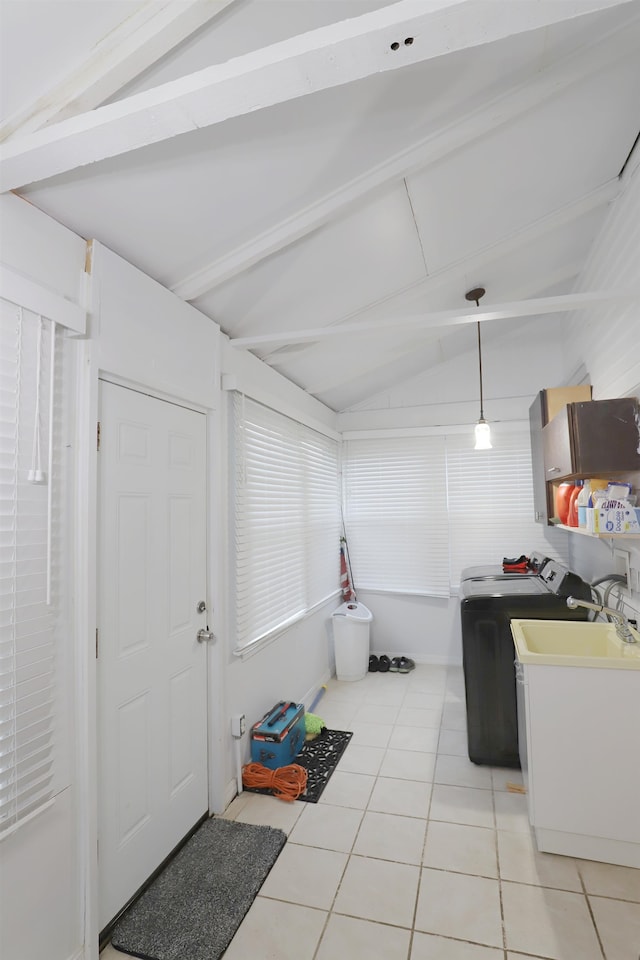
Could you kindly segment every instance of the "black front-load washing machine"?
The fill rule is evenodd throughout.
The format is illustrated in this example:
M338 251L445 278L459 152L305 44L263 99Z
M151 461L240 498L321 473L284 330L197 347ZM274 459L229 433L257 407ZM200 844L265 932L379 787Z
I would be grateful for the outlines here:
M566 598L571 595L579 599L592 600L590 585L558 562L549 560L537 576L506 579L469 578L461 582L461 619L469 759L475 763L519 768L518 734L515 671L515 652L510 626L511 618L540 619L585 620L589 612L583 608L571 609L566 606Z

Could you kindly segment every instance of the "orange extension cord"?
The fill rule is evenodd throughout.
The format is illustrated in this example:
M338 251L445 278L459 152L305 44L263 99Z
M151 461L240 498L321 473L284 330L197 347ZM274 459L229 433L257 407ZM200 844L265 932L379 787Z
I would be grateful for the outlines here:
M300 765L293 764L274 769L270 769L259 763L253 762L242 768L242 782L245 787L273 789L277 798L290 802L296 800L306 789L308 773L306 769Z

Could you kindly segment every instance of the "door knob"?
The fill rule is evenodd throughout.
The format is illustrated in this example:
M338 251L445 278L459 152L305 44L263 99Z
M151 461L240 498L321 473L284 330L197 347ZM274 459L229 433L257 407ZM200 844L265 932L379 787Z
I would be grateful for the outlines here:
M215 636L213 632L206 629L200 629L197 633L197 639L200 643L214 640Z

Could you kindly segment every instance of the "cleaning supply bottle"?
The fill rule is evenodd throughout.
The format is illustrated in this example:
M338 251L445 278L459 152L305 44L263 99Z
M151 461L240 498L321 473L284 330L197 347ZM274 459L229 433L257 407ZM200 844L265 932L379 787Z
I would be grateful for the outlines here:
M581 528L586 528L587 523L586 516L586 511L589 504L589 500L591 492L591 479L585 479L582 488L577 498L578 518L578 526Z
M594 495L597 491L606 490L608 484L608 480L597 478L592 478L590 481L590 488L589 507L594 507Z
M555 512L558 519L561 524L566 525L567 523L571 495L575 485L571 482L565 481L559 484L555 489Z
M567 519L567 525L571 527L578 527L578 510L577 499L582 490L583 480L577 480L569 497L569 507Z

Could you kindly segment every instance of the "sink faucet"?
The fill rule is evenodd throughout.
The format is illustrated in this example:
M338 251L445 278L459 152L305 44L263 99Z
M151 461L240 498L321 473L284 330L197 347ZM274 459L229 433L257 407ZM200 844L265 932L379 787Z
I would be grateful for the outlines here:
M574 609L580 607L604 613L610 616L614 621L617 636L623 641L627 643L633 643L637 642L631 630L629 622L623 613L603 605L577 599L569 595L566 602L569 608Z

